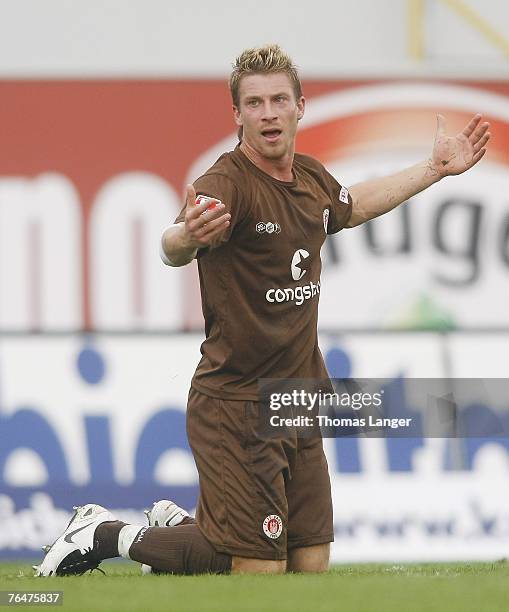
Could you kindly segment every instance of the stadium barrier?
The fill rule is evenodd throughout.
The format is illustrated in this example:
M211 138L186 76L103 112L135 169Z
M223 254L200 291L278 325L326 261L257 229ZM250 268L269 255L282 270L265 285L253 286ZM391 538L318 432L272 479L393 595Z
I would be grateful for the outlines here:
M41 546L53 540L69 515L72 506L94 500L110 508L125 520L143 521L142 509L157 499L170 497L192 511L198 494L197 474L185 435L185 407L190 380L199 357L199 334L138 335L134 334L43 334L39 335L7 334L0 337L0 558L36 557ZM498 435L470 438L429 438L424 426L412 437L402 439L341 437L325 440L333 491L336 540L331 551L334 562L497 559L506 555L509 533L509 504L504 494L508 476L508 438ZM407 379L432 377L449 378L507 377L505 357L509 333L329 333L321 333L320 343L330 374L337 377L382 377L392 380L403 395ZM477 405L477 413L483 416L506 406L486 405Z

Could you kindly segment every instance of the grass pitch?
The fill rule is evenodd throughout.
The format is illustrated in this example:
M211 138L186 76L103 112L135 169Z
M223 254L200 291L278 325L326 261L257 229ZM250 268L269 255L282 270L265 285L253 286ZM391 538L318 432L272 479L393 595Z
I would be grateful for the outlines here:
M54 607L44 606L55 610L104 611L235 612L323 612L327 611L358 612L507 612L509 608L509 564L505 562L466 564L380 565L335 566L329 573L322 575L245 576L141 576L137 564L105 562L101 565L107 573L106 577L98 572L79 577L35 579L29 563L0 563L0 590L45 591L60 590L64 592L63 606Z

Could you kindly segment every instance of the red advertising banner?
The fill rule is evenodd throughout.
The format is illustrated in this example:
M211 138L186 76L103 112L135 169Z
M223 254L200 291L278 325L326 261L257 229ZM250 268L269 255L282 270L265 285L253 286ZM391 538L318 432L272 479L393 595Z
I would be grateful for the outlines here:
M159 236L180 209L184 185L200 174L220 153L236 143L228 86L220 81L2 81L0 89L0 328L25 330L52 329L188 329L202 326L194 271L166 269L158 258ZM455 194L444 181L443 196L429 208L431 216L412 219L399 212L383 227L343 232L332 240L324 253L326 290L321 299L321 322L327 327L380 327L449 321L458 326L506 324L506 308L492 309L495 288L506 287L509 262L509 202L503 202L509 181L509 83L313 81L303 84L308 104L298 141L298 150L319 157L343 183L350 184L379 172L392 171L429 153L433 138L435 113L445 114L451 132L459 130L474 112L482 112L492 125L493 138L489 153L472 176L454 179ZM341 315L337 315L335 288L360 276L372 287L345 300ZM396 291L387 284L396 275L405 280L406 291ZM415 266L431 268L427 277L414 277ZM473 308L481 293L488 299L485 310ZM383 262L386 279L376 271ZM375 293L377 308L366 295ZM369 280L373 272L383 286Z

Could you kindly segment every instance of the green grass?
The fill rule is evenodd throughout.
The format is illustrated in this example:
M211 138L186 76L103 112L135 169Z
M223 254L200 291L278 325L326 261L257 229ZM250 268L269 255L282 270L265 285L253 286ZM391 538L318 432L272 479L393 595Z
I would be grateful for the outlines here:
M397 565L372 565L337 566L325 575L239 576L203 576L189 577L167 576L139 576L139 565L124 563L103 563L107 577L97 572L80 577L34 579L29 564L0 563L0 590L64 590L64 606L50 608L63 610L104 611L219 612L323 612L327 611L356 612L507 612L509 608L509 564L505 562L492 563Z

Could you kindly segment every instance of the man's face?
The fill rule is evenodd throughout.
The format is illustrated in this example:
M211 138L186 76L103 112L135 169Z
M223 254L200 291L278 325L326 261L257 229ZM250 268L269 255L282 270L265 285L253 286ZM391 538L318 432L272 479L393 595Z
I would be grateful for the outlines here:
M296 133L298 120L303 116L305 101L303 97L296 100L293 86L289 76L283 72L247 75L241 78L239 89L239 107L233 106L235 120L238 126L242 126L243 130L242 140L262 156L268 159L277 160L294 151Z

